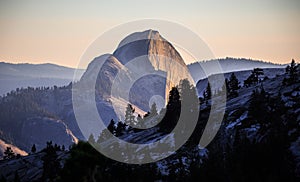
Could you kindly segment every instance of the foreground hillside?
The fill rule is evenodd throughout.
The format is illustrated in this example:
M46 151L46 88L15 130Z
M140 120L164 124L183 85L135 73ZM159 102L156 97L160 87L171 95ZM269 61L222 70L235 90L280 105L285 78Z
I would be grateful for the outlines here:
M289 74L285 73L264 80L251 86L239 88L236 96L228 95L224 119L216 136L210 144L204 149L198 149L198 143L210 112L210 99L201 103L199 119L196 128L188 142L174 154L167 158L152 164L136 165L128 165L111 160L101 155L88 144L80 142L67 152L56 148L55 153L49 146L41 153L32 154L27 157L2 161L0 165L1 170L0 175L9 180L15 179L16 175L25 181L36 181L50 179L57 181L91 181L95 180L116 181L153 181L157 180L170 181L195 181L200 179L204 181L296 181L300 179L300 104L300 86L299 75L292 80ZM168 124L161 124L149 130L140 130L124 129L117 133L118 130L112 129L116 136L128 141L136 143L145 143L159 139L168 133L168 128L173 128ZM174 115L178 114L173 107L168 107L163 122L172 123ZM88 141L95 146L102 141L92 137ZM39 156L46 155L55 162L49 164L45 158ZM122 146L114 145L114 150L121 150ZM154 158L157 154L151 153L149 157ZM56 166L58 170L51 170L51 166ZM213 115L219 113L211 113Z
M0 125L0 136L2 140L14 145L27 152L30 152L32 144L35 144L38 150L40 150L45 147L46 142L50 140L58 144L67 146L71 145L78 140L84 140L76 121L72 105L72 84L62 87L45 87L20 89L10 92L7 96L0 99L0 116L1 120ZM103 118L104 122L108 124L111 119L117 120L110 102L106 102L101 96L96 98L98 109ZM265 76L269 76L271 78L284 73L284 69L265 69ZM207 84L207 79L198 82L197 87L198 95L202 97L203 91ZM250 75L250 71L235 72L242 85L244 79ZM128 103L123 103L123 113L125 113L125 108ZM225 74L226 79L231 74ZM249 95L252 89L248 89ZM100 82L104 84L104 79ZM116 102L116 100L111 101Z

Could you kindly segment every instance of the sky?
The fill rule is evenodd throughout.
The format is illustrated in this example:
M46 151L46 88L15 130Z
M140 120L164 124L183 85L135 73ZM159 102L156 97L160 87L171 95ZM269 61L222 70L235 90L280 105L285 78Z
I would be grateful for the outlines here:
M229 57L250 58L279 63L289 63L293 57L298 63L300 59L300 0L254 0L250 1L232 0L223 1L203 0L187 0L183 1L169 0L113 0L105 1L99 0L95 1L55 0L44 1L38 0L0 0L0 61L15 63L52 63L76 68L81 57L90 44L104 32L118 25L128 22L147 18L156 19L162 19L176 22L187 27L203 39L217 58ZM189 63L194 60L185 60Z

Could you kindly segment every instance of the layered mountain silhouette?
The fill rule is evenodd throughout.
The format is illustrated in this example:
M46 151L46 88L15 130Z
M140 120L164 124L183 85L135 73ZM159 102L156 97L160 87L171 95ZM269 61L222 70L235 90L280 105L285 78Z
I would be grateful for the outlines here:
M79 80L81 77L73 78L75 69L48 63L44 64L27 64L29 63L21 64L15 64L0 62L0 96L18 88L37 87L51 87L55 85L58 86L63 86L68 84L74 80ZM81 76L85 70L81 69L77 69L77 75Z

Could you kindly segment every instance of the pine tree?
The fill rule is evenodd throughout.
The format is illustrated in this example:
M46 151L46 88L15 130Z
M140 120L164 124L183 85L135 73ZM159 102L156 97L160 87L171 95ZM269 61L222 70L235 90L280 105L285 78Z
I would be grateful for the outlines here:
M199 114L199 102L197 94L196 89L187 79L183 79L185 80L180 81L179 87L179 90L181 101L180 120L182 121L183 120L181 127L181 131L179 135L174 135L175 141L175 147L177 144L177 138L187 137L188 133L192 132L190 127L187 127L192 123L197 123Z
M177 87L172 87L172 88L169 93L169 98L167 106L165 112L163 110L164 116L159 124L159 127L160 131L168 133L168 132L172 131L172 130L177 123L180 115L181 103L180 99L180 95Z
M206 104L208 104L208 100L211 99L212 94L211 89L209 81L207 85L207 86L203 94L204 99L206 102Z
M93 134L91 133L88 139L88 142L93 145L94 143L95 145L95 139Z
M282 85L289 84L290 84L295 82L299 76L297 76L299 73L298 74L299 70L298 72L299 67L299 63L298 65L296 64L294 59L292 59L291 64L287 66L285 70L286 70L286 74L288 74L288 78L284 78L282 82L284 84Z
M121 136L125 129L125 125L123 125L123 123L119 121L116 128L115 135L118 136L116 137Z
M129 125L130 124L134 124L136 123L134 114L135 110L130 103L129 105L128 103L125 113L125 124Z
M31 152L34 153L36 152L36 147L34 143L31 149Z
M297 66L294 59L293 58L290 66L289 73L291 81L295 81L296 77L296 72Z
M99 135L97 140L97 144L101 144L101 143L106 141L110 138L112 133L107 129L108 130L104 129L106 130L102 130Z
M107 128L112 134L115 134L115 121L112 119L109 124Z
M177 88L178 87L172 87L171 91L169 93L169 97L167 106L167 110L172 110L179 106L180 106L180 97L179 92Z
M234 96L234 97L238 96L238 92L237 92L240 87L239 86L239 82L237 78L234 73L232 73L228 82L228 91L230 96Z
M54 147L53 146L51 141L49 142L47 142L47 147L44 151L47 153L42 157L43 165L43 172L42 177L43 181L54 181L54 180L57 176L61 168L60 163L57 158L58 158L58 156Z
M157 107L155 102L153 102L152 106L151 104L150 114L151 116L155 116L158 115Z
M255 69L251 72L254 74L258 81L260 81L260 78L259 80L260 75L264 75L263 69L259 68L253 68Z
M55 143L54 145L54 149L57 151L60 151L60 146L59 145Z
M253 71L252 71L250 76L245 80L244 81L244 85L247 87L257 83L260 82L260 76L263 75L264 75L263 69L259 68L254 68Z
M5 151L4 152L4 159L11 159L15 157L15 154L11 148L12 147L7 147Z
M196 88L191 84L190 83L187 79L183 79L185 80L180 81L179 88L179 90L181 98L181 103L184 104L189 107L188 111L194 110L192 111L198 110L199 103L197 94L196 92Z
M248 110L249 114L249 117L254 124L259 123L263 126L264 125L266 125L268 120L269 120L268 111L268 105L267 107L268 99L268 94L264 89L262 86L259 92L259 90L254 90L251 96Z

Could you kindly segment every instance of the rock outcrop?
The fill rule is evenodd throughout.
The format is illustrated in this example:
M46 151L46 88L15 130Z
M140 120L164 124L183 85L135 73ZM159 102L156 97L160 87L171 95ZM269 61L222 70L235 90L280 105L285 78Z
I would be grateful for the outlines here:
M103 98L109 98L113 97L117 98L121 98L127 101L145 111L149 111L149 104L151 97L159 95L167 103L168 94L172 87L178 85L181 80L187 78L191 80L188 69L180 55L172 45L172 44L163 38L157 31L152 30L148 30L143 32L138 32L131 34L122 40L112 55L105 55L95 58L89 65L81 80L82 83L97 79L96 86L96 92L100 94Z

